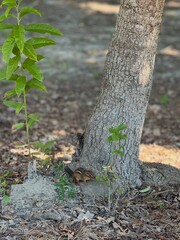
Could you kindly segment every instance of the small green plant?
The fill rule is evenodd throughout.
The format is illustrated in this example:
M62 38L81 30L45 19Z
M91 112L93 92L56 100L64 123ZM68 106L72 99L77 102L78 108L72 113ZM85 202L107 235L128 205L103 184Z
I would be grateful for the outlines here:
M25 126L26 130L26 134L28 147L29 156L31 156L30 147L30 137L29 130L35 123L39 121L38 115L34 113L28 113L27 102L27 95L31 89L36 89L41 91L48 92L43 82L44 78L40 68L37 63L45 57L37 53L37 49L50 45L56 44L55 41L45 37L34 37L30 38L28 33L33 32L40 34L49 34L53 35L62 36L62 33L56 28L48 24L40 23L36 23L25 25L23 25L22 21L24 17L28 14L35 14L41 16L41 12L35 8L26 6L21 6L22 0L3 0L0 6L1 8L5 7L4 14L0 15L0 30L5 30L9 31L9 35L4 42L0 47L0 52L2 53L2 57L5 63L6 64L4 68L0 70L0 81L10 81L14 86L11 90L7 91L4 95L4 104L9 107L14 109L17 114L24 111L24 121L18 123L12 126L17 130L22 128ZM10 19L14 19L15 23L9 22L7 21Z
M102 169L102 174L96 177L96 181L97 180L102 183L108 185L110 188L113 181L114 182L117 178L116 174L113 172L112 167L113 166L103 166Z
M169 97L166 95L162 95L161 97L160 95L160 100L159 100L161 105L167 106L169 103Z
M157 204L157 205L160 209L164 209L165 207L165 205L163 201L159 200Z
M117 178L118 180L118 175L113 171L112 166L103 166L102 169L102 174L98 176L96 176L96 180L101 183L107 186L108 188L108 210L111 211L112 203L116 193L117 196L118 194L117 202L119 198L119 195L122 195L123 192L122 191L119 187L120 186L116 186L114 189L114 185L116 181ZM116 206L116 204L113 205Z
M45 154L50 154L52 152L53 144L54 146L54 141L49 141L44 143L39 141L37 141L33 143L33 146L37 149L38 149ZM37 153L39 153L38 151Z
M125 124L121 124L116 127L113 127L109 128L109 132L111 133L109 137L108 136L107 140L109 143L112 142L117 142L121 140L126 140L127 138L127 136L123 134L122 133L123 130L127 128ZM117 154L121 156L125 155L124 154L123 147L123 145L121 145L120 144L119 149L113 149L112 153Z
M108 208L110 212L111 208L111 207L113 199L114 193L118 194L118 196L123 194L122 189L120 189L118 185L115 190L114 187L116 180L117 179L119 178L117 174L113 171L113 169L111 165L107 166L103 166L102 169L102 174L98 176L96 176L96 180L107 186L108 186ZM121 140L126 140L127 138L128 137L124 134L122 134L122 131L127 128L125 124L121 124L116 127L113 127L109 128L110 135L107 139L108 142L117 142ZM122 157L124 155L123 146L124 145L120 145L119 148L120 149L113 149L112 153L115 154L117 154ZM117 200L118 202L118 197Z
M73 184L69 182L68 177L63 173L64 164L62 163L55 165L56 177L56 184L55 182L57 196L59 200L61 200L65 201L66 199L70 199L74 198L76 193L75 188ZM59 173L61 173L62 171L62 174Z
M8 204L10 199L9 198L8 194L7 196L7 192L9 184L9 182L5 179L10 176L10 172L6 172L1 175L0 176L0 195L2 196L2 200L4 204Z

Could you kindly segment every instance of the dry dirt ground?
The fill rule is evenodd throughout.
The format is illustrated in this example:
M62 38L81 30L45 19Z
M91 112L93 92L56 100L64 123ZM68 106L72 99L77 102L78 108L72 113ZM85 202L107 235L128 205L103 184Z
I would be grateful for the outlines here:
M71 156L74 150L74 137L77 132L83 132L99 93L105 57L107 52L108 45L111 39L118 10L118 0L99 0L95 1L65 0L48 0L40 1L26 1L44 12L42 21L52 24L61 30L64 36L62 38L56 37L57 45L41 51L47 57L41 64L45 78L48 94L39 93L35 91L28 98L29 112L40 112L42 116L41 121L31 130L31 141L41 141L55 140L54 155L57 163L59 157ZM145 194L136 194L121 202L116 211L115 219L108 220L111 216L107 212L100 213L91 206L90 210L97 216L89 221L74 222L75 216L72 212L72 219L68 219L66 224L58 221L34 220L23 220L7 228L0 227L0 239L155 239L179 239L180 229L180 219L179 202L180 198L177 187L168 187L164 189L153 189ZM163 20L156 61L153 86L146 117L140 150L140 159L144 161L160 162L180 168L180 111L179 104L180 52L180 1L166 1ZM11 172L10 182L21 182L27 172L27 166L26 151L16 147L16 142L25 141L25 132L15 132L11 130L11 125L21 119L22 115L16 117L13 111L3 106L1 101L0 106L0 173L1 177L6 171ZM1 100L4 92L10 87L5 83L1 83L0 92ZM27 17L26 22L39 21L37 17ZM0 45L7 33L1 33ZM81 205L85 210L89 210L88 206ZM0 67L3 65L2 60L0 60Z

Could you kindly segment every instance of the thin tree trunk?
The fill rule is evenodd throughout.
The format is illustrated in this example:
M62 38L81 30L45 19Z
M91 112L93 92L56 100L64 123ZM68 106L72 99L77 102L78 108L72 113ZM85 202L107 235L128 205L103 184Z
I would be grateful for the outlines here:
M144 120L152 83L152 76L161 21L164 3L164 0L121 0L120 10L118 15L115 29L110 47L106 58L103 82L100 96L86 129L83 149L80 164L92 169L97 174L101 171L103 165L113 165L113 171L117 173L119 177L118 181L124 188L141 185L141 170L139 162L139 148ZM129 137L126 141L117 144L111 143L107 143L107 138L109 134L108 129L113 126L117 126L121 123L127 124L127 129L123 132ZM118 148L119 144L124 144L124 156L120 157L112 153L113 148Z

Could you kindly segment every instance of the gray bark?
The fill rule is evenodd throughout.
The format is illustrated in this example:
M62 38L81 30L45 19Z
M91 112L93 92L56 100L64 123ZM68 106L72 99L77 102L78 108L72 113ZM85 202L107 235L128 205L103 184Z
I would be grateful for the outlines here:
M161 21L164 3L164 0L123 0L121 3L115 29L106 59L104 74L100 97L91 117L86 129L83 148L80 165L93 170L97 174L102 171L102 165L113 165L113 171L117 173L119 177L118 182L123 188L127 188L141 185L141 169L139 161L139 148L144 120L152 83L152 76ZM107 137L110 135L108 129L113 126L117 126L121 123L127 124L127 128L124 132L128 137L127 141L116 144L112 143L107 143ZM111 153L114 148L118 148L119 144L123 144L125 153L123 158Z

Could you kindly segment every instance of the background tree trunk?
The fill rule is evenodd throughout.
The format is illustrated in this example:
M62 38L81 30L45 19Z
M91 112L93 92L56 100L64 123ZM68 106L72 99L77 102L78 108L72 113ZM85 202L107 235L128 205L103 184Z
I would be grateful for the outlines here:
M86 129L84 141L84 145L81 157L81 165L92 169L96 174L101 171L103 165L112 165L114 170L119 176L118 182L125 188L140 185L141 183L141 170L139 160L139 148L144 120L152 83L152 76L161 21L164 3L164 0L121 0L120 10L118 15L115 29L110 47L106 58L103 82L100 96ZM107 143L107 138L109 134L108 128L119 125L121 123L127 124L127 128L124 132L128 137L127 141L123 142L125 155L122 157L112 154L112 150L122 144Z

